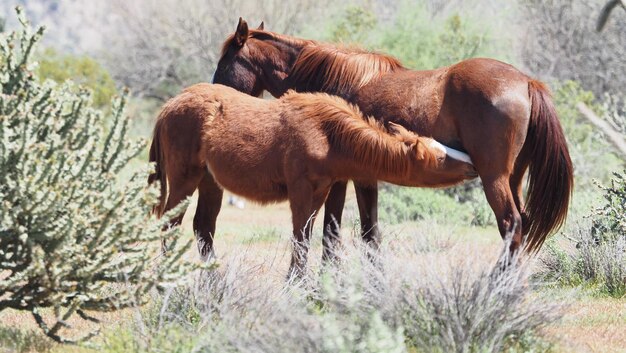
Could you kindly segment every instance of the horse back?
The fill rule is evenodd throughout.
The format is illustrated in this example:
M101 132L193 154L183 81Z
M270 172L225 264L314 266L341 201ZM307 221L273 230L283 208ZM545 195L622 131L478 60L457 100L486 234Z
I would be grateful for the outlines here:
M396 122L419 134L432 137L454 148L465 150L464 141L469 130L493 123L484 120L507 116L517 120L522 119L521 124L527 124L523 116L528 117L529 101L527 90L528 77L513 67L497 60L477 58L465 60L453 65L432 70L406 70L391 72L367 85L357 92L352 100L364 113L384 122ZM512 114L490 114L497 111L510 109ZM506 124L502 121L495 124Z

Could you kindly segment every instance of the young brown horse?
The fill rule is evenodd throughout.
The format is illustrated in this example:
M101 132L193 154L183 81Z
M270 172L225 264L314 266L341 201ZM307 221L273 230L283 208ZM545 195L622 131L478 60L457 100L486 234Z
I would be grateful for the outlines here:
M540 82L530 78L510 65L492 59L469 59L448 67L424 71L407 70L394 57L305 40L260 30L249 30L247 24L240 19L236 32L225 41L213 82L224 84L251 95L259 95L265 89L278 98L289 89L338 95L357 105L364 113L386 123L392 120L419 134L432 137L451 147L465 151L470 155L481 178L487 199L495 214L501 236L512 234L511 251L517 251L525 234L529 250L538 250L547 236L557 230L565 220L573 185L573 170L565 138L547 88ZM355 183L364 239L376 245L380 242L377 221L377 188ZM325 206L325 256L330 255L337 237L345 196L346 183L338 183L332 189ZM528 202L524 205L522 190L523 177L529 166Z
M268 203L289 200L292 213L294 245L290 274L301 274L305 266L308 242L315 216L326 199L332 185L337 181L353 179L371 182L379 179L400 185L433 187L450 185L478 176L468 156L460 154L456 159L449 156L448 149L432 139L419 137L399 126L392 125L393 136L373 120L364 118L357 108L350 105L340 98L323 94L310 94L288 93L278 100L268 101L250 96L223 85L199 84L188 88L181 94L166 103L156 123L149 159L156 162L156 173L150 176L150 183L160 179L162 189L161 201L157 211L160 215L174 207L199 188L199 199L193 227L205 227L209 231L196 233L199 251L204 260L211 254L216 219L221 206L223 188L257 202ZM181 215L173 223L180 223ZM166 189L169 184L169 197Z

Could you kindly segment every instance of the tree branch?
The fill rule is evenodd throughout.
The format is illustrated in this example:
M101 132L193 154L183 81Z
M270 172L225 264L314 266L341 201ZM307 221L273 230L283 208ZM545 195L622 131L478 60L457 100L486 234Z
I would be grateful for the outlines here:
M576 106L583 116L604 133L609 139L609 140L617 150L621 153L622 157L626 158L626 142L621 134L613 129L611 127L608 123L599 117L583 102L579 102Z

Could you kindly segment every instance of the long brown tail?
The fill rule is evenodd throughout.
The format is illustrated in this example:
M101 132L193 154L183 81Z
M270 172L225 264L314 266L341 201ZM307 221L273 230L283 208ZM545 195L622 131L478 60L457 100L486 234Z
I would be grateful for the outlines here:
M167 180L165 168L162 160L163 156L160 150L160 130L161 126L159 119L155 126L153 137L149 153L149 161L155 163L155 171L148 176L148 184L152 185L157 179L160 184L160 190L159 203L153 208L153 212L160 217L164 209L167 196Z
M528 234L527 239L527 249L532 252L540 249L547 236L557 231L565 221L574 182L573 177L573 167L568 150L567 143L548 89L543 83L535 80L530 80L528 89L532 105L528 132L524 147L529 151L527 155L530 160L528 191L528 198L525 210L524 234Z

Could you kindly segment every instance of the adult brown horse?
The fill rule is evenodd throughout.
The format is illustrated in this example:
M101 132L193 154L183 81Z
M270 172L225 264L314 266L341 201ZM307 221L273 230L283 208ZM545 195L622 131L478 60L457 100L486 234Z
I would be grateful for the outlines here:
M446 186L476 177L477 173L472 164L449 156L444 146L429 138L420 137L392 124L393 135L389 134L382 125L372 119L366 119L355 106L350 105L339 97L321 94L288 93L278 100L269 101L253 97L222 85L200 84L188 88L181 94L166 103L156 123L149 159L156 162L156 172L150 176L149 183L159 179L161 186L161 201L157 211L160 215L173 208L199 188L199 202L193 226L206 225L210 232L196 234L201 256L206 259L211 253L216 220L221 206L223 188L257 202L268 203L289 200L292 213L294 248L289 275L301 275L304 270L310 234L317 213L335 182L345 180L383 180L400 185L417 186ZM175 222L180 223L182 213ZM249 123L254 116L254 124Z
M252 30L240 19L236 32L225 41L213 81L227 85L252 95L259 95L265 89L278 98L291 88L301 91L320 91L338 95L359 106L364 113L384 122L397 121L411 131L428 136L456 149L467 151L479 172L486 197L495 214L501 236L512 234L511 251L517 250L526 236L528 250L538 250L547 236L558 229L565 220L573 185L573 170L565 138L549 93L544 84L529 77L510 65L491 59L469 59L454 65L433 70L417 71L406 69L396 58L357 49L349 49L269 32L262 29ZM379 234L377 226L377 188L355 183L364 239L378 244ZM346 184L336 184L325 205L325 256L328 257L336 239L345 197ZM522 191L523 176L529 167L528 200L524 205Z

